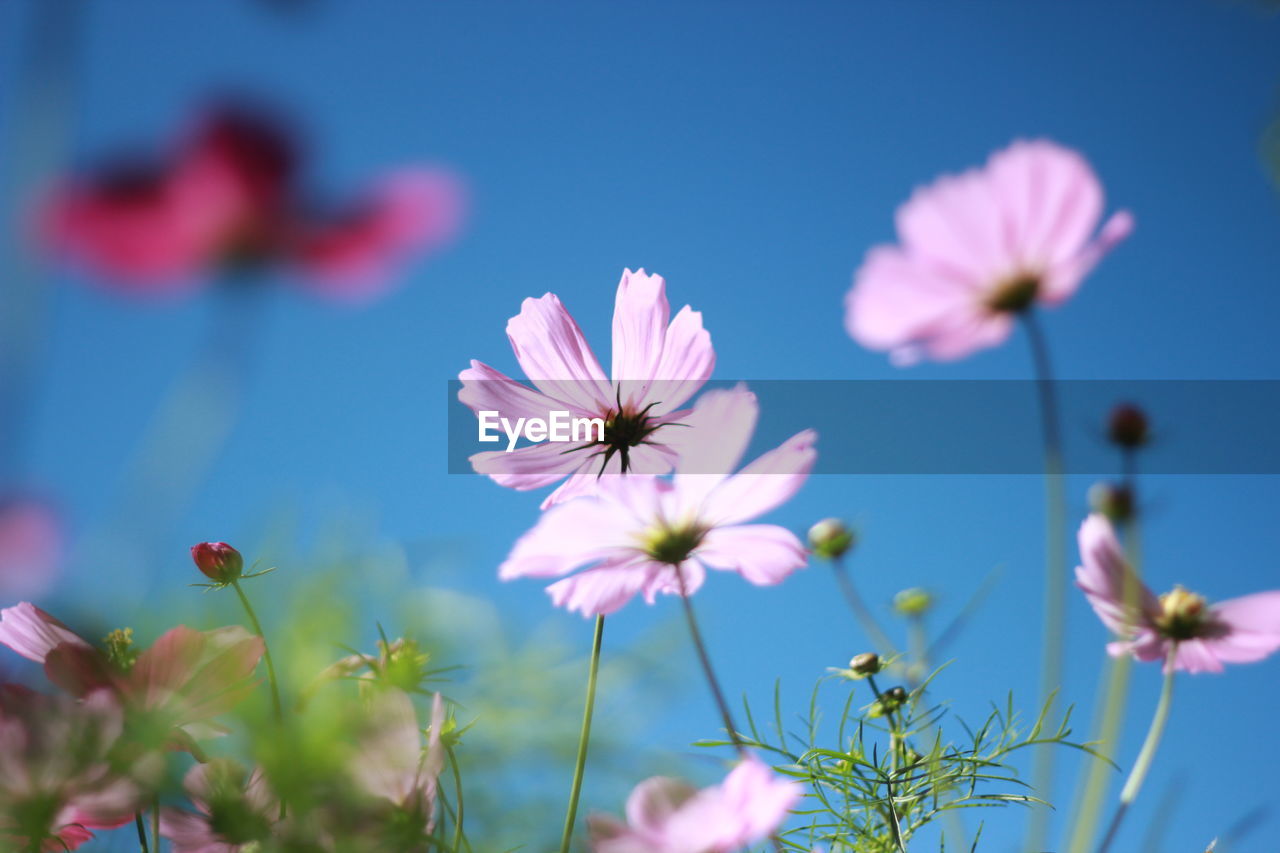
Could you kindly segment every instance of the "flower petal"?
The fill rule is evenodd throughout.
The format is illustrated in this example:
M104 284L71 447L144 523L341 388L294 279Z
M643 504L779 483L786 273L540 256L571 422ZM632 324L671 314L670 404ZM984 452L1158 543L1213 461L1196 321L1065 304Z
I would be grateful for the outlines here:
M608 562L573 575L546 587L554 605L568 610L580 612L585 616L607 615L617 611L635 596L646 584L654 569L654 564L646 560L630 558L612 562Z
M48 653L59 645L65 643L91 649L90 644L78 636L64 624L48 613L28 602L21 602L14 606L0 610L0 642L20 655L36 662L43 663Z
M1083 592L1100 620L1116 635L1126 637L1143 628L1150 628L1159 612L1159 605L1155 596L1137 576L1128 564L1109 520L1104 515L1093 513L1083 523L1077 536L1082 563L1076 570L1076 584ZM1126 592L1131 600L1126 603Z
M650 386L657 377L657 369L663 354L669 316L669 305L665 293L665 282L660 275L647 275L643 269L633 272L629 269L624 271L617 292L612 328L612 377L615 385L621 388L621 398L628 407L641 407Z
M520 577L557 577L594 562L609 558L620 559L631 555L627 547L637 531L643 530L643 525L614 500L591 496L578 498L551 507L542 514L535 526L518 539L507 558L499 568L499 577L504 580Z
M507 326L507 333L517 359L528 377L538 389L549 396L564 400L584 411L606 411L614 402L611 387L578 326L555 295L549 293L538 299L528 298L523 301L520 314L510 319Z
M706 496L699 517L706 523L717 526L729 525L755 518L775 508L790 499L804 483L816 461L816 431L805 430L789 439L778 447L762 455L739 472L723 481Z
M762 586L775 585L807 564L807 552L797 537L790 531L779 526L758 524L718 527L708 532L695 553L700 560L715 568L735 571L751 583Z
M679 311L667 330L661 358L656 368L655 377L658 381L647 395L646 403L656 402L652 409L653 414L660 415L672 412L695 394L712 374L716 359L709 332L703 328L702 315L687 305Z

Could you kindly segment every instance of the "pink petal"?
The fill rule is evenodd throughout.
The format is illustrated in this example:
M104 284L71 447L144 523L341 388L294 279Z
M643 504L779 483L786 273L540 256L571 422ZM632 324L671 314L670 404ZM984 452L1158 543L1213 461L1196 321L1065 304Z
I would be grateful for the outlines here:
M710 377L715 365L715 354L710 335L703 327L701 313L694 311L686 305L679 311L667 330L661 357L656 368L655 377L658 381L650 390L645 402L657 402L651 411L654 415L671 413L695 394Z
M658 364L662 358L669 317L669 305L665 293L665 283L661 276L646 274L642 268L633 274L629 269L624 271L617 290L612 330L613 341L612 377L615 384L621 386L621 398L628 407L641 407L648 388L657 377Z
M25 498L0 499L0 595L9 600L20 597L37 596L47 590L55 580L62 557L63 535L61 522L57 514L46 503Z
M493 368L473 359L470 368L460 372L459 377L463 385L458 394L458 399L474 411L496 411L513 423L518 418L540 417L545 419L551 411L570 410L576 415L587 415L592 413L575 410L565 402L549 397L510 378Z
M1120 636L1129 636L1137 629L1151 626L1159 612L1159 604L1156 598L1134 573L1128 564L1110 522L1104 515L1094 513L1083 522L1078 534L1078 542L1082 563L1076 570L1076 582L1100 619L1112 632ZM1125 600L1126 590L1131 597L1134 607L1127 606Z
M644 588L646 602L652 605L656 600L657 595L679 595L683 593L692 596L698 591L705 582L706 574L704 566L696 559L689 559L680 565L679 575L673 565L653 563L654 569Z
M627 548L634 534L645 526L614 501L593 497L583 497L553 506L544 512L534 527L517 540L509 556L499 567L499 577L504 580L520 577L556 577L596 561L610 558L621 559L633 552Z
M915 343L928 337L930 331L958 313L968 315L974 312L979 298L969 286L931 271L896 246L880 246L872 249L855 276L854 285L847 295L845 320L847 332L861 345L874 350L891 350Z
M712 475L715 483L730 474L739 464L748 446L758 421L759 407L757 397L742 384L731 390L711 390L701 396L690 413L681 420L682 426L670 427L669 445L679 457L676 463L677 477Z
M538 299L528 298L524 300L520 313L508 322L507 333L518 361L533 384L549 396L564 400L584 411L607 411L614 402L611 387L576 323L554 294L549 293Z
M22 602L17 605L0 610L0 642L24 657L37 662L43 663L48 653L62 643L91 648L89 644L51 615L28 602Z
M779 583L793 572L805 566L807 562L807 552L797 537L790 531L778 526L757 524L713 528L705 537L696 552L699 559L712 567L734 571L753 584L767 586Z
M1205 638L1203 642L1219 661L1237 663L1254 662L1262 659L1280 649L1280 591L1268 591L1222 601L1212 606L1211 611L1213 618L1227 627L1226 633L1220 637Z
M416 254L432 251L452 241L463 217L464 194L461 182L450 173L412 170L392 175L374 188L366 197L357 201L347 215L330 221L304 219L294 224L288 251L304 276L303 283L317 293L347 301L363 301L383 293L394 281L396 269Z
M696 789L680 780L666 777L653 777L642 782L633 789L627 800L626 807L627 822L633 829L651 832L660 832L668 819L696 794Z
M548 586L547 591L554 605L578 612L585 616L607 615L620 609L643 588L653 572L653 563L633 558L603 564L578 573Z
M1103 209L1103 193L1101 184L1090 166L1080 154L1047 140L1017 141L992 155L987 165L987 174L1004 215L1008 237L1008 254L1025 268L1042 270L1077 256L1097 225Z
M545 442L519 447L509 452L504 450L486 451L472 455L469 459L475 472L488 476L500 485L518 490L531 490L555 483L572 474L584 469L592 461L588 451L578 450L574 445L555 442Z
M1109 218L1095 239L1085 246L1076 257L1050 270L1042 284L1042 301L1051 304L1057 304L1073 294L1082 279L1116 246L1132 233L1134 226L1133 216L1127 211L1119 211Z
M790 499L804 483L816 461L815 443L818 435L812 430L805 430L789 439L777 448L766 453L720 484L707 495L699 517L706 522L718 526L734 524L755 518L768 512Z
M369 729L359 741L356 757L350 769L358 784L371 795L384 798L397 805L405 803L415 791L422 745L416 712L409 695L399 690L385 690L377 692L369 711Z
M802 797L803 789L799 783L779 777L763 762L751 755L731 771L722 784L723 797L742 819L742 829L735 839L736 844L750 844L765 838L778 829L790 811Z
M980 297L981 291L993 281L1015 272L1007 243L1007 227L993 187L986 174L975 168L961 174L942 176L929 186L917 189L896 214L896 227L902 244L907 253L937 276L965 289L973 296Z
M1199 638L1178 642L1173 668L1193 674L1205 672L1218 673L1223 671L1222 664L1209 647Z

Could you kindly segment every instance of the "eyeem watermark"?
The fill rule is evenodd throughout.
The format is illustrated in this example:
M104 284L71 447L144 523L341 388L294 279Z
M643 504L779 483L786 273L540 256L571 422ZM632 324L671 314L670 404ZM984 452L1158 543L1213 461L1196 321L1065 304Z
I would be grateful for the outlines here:
M516 419L514 424L509 418L501 417L499 411L478 411L478 441L483 442L497 442L501 440L500 429L507 439L506 453L513 451L521 435L531 443L539 443L543 441L573 443L603 442L605 435L605 421L601 418L573 417L569 411L549 411L547 419L535 417Z

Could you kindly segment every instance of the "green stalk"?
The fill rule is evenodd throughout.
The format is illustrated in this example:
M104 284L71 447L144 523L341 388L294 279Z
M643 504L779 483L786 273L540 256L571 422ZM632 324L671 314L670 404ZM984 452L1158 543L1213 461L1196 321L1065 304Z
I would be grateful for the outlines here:
M604 623L604 615L598 615L595 624L592 650L589 666L586 698L575 767L560 849L560 853L568 853L576 820L577 811L584 774L593 715Z
M847 604L865 633L882 656L894 656L897 651L892 641L881 627L861 597L848 571L843 555L832 559L832 568Z
M254 610L238 579L230 581L240 600L254 631L263 641L263 658L266 665L272 696L274 714L278 725L283 725L283 713L277 677L268 645L260 623Z
M145 825L141 811L135 814L135 822L141 853L149 853L147 834Z
M1119 804L1106 834L1097 853L1106 853L1114 840L1129 807L1138 795L1159 747L1170 712L1175 674L1173 666L1177 651L1176 641L1171 647L1165 662L1164 682L1153 719L1144 743L1120 795Z
M1041 667L1040 706L1050 711L1062 680L1066 613L1066 500L1058 404L1047 345L1035 314L1029 311L1022 315L1033 357L1043 433L1046 506L1046 535L1044 605L1044 635ZM1042 747L1034 752L1032 784L1037 796L1051 801L1056 750ZM1031 812L1024 849L1043 850L1048 833L1050 811L1041 807Z

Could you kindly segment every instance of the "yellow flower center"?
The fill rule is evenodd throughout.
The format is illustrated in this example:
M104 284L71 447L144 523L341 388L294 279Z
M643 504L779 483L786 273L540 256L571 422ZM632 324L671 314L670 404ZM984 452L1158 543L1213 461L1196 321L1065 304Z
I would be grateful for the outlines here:
M1173 590L1160 596L1161 613L1155 623L1164 636L1176 640L1186 640L1202 635L1208 626L1208 612L1206 599L1202 596L1191 592L1180 586L1176 586Z

